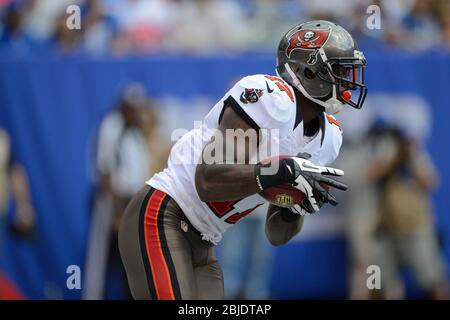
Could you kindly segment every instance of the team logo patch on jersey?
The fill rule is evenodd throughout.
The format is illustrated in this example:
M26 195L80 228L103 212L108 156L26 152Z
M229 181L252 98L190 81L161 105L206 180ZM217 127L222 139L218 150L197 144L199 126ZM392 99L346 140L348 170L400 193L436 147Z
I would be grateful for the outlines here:
M240 97L240 101L245 104L252 103L256 103L263 94L263 89L257 89L249 88L245 88L245 90L241 93Z
M289 39L289 45L286 50L286 54L289 58L291 54L295 49L318 49L323 46L330 34L330 30L321 30L317 31L309 30L301 30L291 35Z

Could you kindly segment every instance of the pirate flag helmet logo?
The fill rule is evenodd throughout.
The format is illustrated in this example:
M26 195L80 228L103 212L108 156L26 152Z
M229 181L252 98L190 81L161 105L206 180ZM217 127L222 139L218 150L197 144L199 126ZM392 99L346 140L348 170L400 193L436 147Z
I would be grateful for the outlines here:
M298 49L317 49L323 46L330 34L330 29L326 30L304 30L298 31L292 35L289 39L289 45L286 49L286 54L289 58L293 50Z

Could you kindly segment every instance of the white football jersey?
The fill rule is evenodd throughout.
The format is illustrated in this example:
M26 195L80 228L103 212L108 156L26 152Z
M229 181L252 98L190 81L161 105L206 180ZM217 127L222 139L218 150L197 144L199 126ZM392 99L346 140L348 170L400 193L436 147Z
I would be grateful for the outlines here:
M223 202L202 202L197 193L195 185L195 175L196 167L204 147L218 127L223 110L226 101L249 125L256 129L261 129L262 135L259 145L261 149L265 149L266 158L279 155L296 155L300 152L306 152L312 155L310 161L318 165L328 165L334 161L338 155L342 141L342 133L336 118L321 113L320 129L314 137L304 137L303 121L296 121L297 114L296 99L293 88L280 78L266 75L254 75L245 77L235 84L211 110L206 116L201 126L192 130L183 136L172 148L168 161L168 167L163 171L154 175L147 184L168 194L177 202L194 227L202 233L203 239L215 243L219 243L225 230L266 201L258 193L243 199ZM256 163L259 155L253 155L249 163Z

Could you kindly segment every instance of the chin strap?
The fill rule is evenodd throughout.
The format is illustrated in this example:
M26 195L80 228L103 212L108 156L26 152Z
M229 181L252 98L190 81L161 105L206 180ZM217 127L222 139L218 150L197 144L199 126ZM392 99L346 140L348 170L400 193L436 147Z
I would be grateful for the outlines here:
M288 73L291 77L293 81L294 86L307 98L312 101L324 107L326 113L333 115L339 113L342 109L344 105L342 102L337 99L336 88L333 84L333 93L331 98L325 101L314 98L310 95L308 93L302 85L300 81L293 71L290 67L288 63L285 63L284 67Z

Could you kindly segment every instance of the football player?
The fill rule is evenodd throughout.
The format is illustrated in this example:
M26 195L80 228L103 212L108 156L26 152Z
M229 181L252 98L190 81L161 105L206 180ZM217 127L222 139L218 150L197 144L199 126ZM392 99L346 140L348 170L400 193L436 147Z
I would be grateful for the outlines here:
M166 169L152 177L147 184L132 200L126 209L119 233L119 247L133 296L137 299L222 299L224 295L222 271L214 254L214 245L218 243L226 230L266 201L259 194L262 190L287 183L305 193L305 200L291 208L283 208L271 205L267 213L266 232L269 241L276 246L285 243L300 231L304 216L317 212L325 202L336 206L337 202L326 186L344 190L348 187L330 177L344 175L342 170L327 167L338 155L342 140L342 132L337 120L333 116L347 104L358 109L362 107L367 91L364 81L365 58L352 37L345 29L334 23L320 20L296 25L281 38L277 54L276 76L258 74L245 77L236 83L211 110L204 119L202 126L187 133L173 146ZM230 134L254 132L257 138L256 147L252 145L250 137L238 138L234 134L230 140ZM269 163L261 164L260 150L267 145L272 146L266 155L272 159ZM292 155L287 157L272 157L278 155Z

